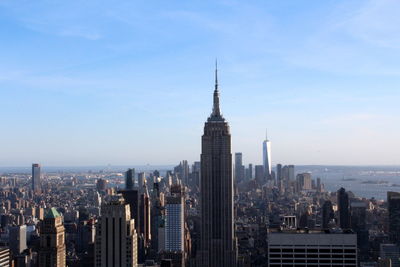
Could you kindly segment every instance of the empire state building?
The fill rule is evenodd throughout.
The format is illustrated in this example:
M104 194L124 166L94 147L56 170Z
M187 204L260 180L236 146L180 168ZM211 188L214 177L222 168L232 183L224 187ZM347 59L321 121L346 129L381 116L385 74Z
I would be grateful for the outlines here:
M215 71L215 88L213 96L213 109L205 124L202 139L201 170L201 235L199 257L199 266L210 267L235 267L237 259L237 249L234 225L233 188L231 142L231 138L229 126L221 114L219 104L219 97L217 73L217 68Z

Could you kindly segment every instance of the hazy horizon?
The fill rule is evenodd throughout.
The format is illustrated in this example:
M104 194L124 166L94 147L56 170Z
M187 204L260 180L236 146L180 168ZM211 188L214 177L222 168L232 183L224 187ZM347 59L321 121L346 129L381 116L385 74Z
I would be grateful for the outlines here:
M371 1L321 1L310 4L303 1L252 2L228 1L205 1L185 3L174 1L163 3L121 1L117 3L101 3L93 0L58 3L43 1L20 3L10 0L0 1L0 30L2 37L0 44L0 97L3 101L0 107L0 166L28 166L35 161L47 166L129 165L132 161L141 164L166 162L173 165L184 159L191 162L199 160L204 123L211 112L214 77L214 60L218 57L221 109L231 128L233 153L242 151L244 163L260 164L262 160L262 145L267 127L272 147L272 164L352 166L400 166L399 112L400 89L400 28L400 2L393 0Z

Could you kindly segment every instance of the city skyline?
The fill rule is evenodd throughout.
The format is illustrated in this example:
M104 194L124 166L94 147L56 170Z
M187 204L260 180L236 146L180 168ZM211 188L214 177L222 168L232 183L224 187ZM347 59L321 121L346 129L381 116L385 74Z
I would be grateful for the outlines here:
M388 1L347 1L315 3L304 8L302 2L261 3L246 4L234 2L182 5L172 1L169 6L122 2L114 6L98 5L93 1L72 4L54 5L39 2L23 5L10 1L0 2L0 10L4 40L1 44L0 83L0 98L6 100L0 108L0 124L6 130L2 132L0 162L1 167L26 166L37 161L44 166L60 166L173 164L183 159L199 161L202 118L209 110L208 95L212 87L213 60L217 56L219 60L224 111L229 118L233 135L232 152L243 152L243 163L261 164L260 144L267 126L274 151L272 163L347 165L400 165L400 151L393 148L400 146L396 133L400 130L397 120L399 92L397 30L400 3Z

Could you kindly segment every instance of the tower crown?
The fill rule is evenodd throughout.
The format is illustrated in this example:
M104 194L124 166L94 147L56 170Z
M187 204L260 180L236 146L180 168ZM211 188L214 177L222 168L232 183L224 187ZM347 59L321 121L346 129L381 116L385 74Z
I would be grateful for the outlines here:
M213 95L213 107L212 112L209 118L208 117L208 121L224 121L224 119L221 114L219 102L219 98L218 81L218 75L217 62L216 60L215 71L215 87Z

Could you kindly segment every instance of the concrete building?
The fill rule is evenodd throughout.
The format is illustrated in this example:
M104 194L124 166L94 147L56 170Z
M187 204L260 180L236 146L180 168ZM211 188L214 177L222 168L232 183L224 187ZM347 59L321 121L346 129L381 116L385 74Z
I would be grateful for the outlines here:
M268 232L268 263L270 267L293 266L340 266L357 267L357 239L356 234L330 233L326 233L321 231L289 231L277 232Z
M134 219L131 219L129 204L125 203L123 198L119 195L115 195L107 204L103 204L101 210L101 217L96 226L95 259L95 266L99 267L112 266L122 266L133 267L137 266L137 235L135 230Z
M26 225L21 225L19 226L13 226L9 228L9 247L14 256L22 253L26 248L27 250L27 229Z
M62 217L55 208L51 208L46 214L43 221L41 222L40 233L40 247L38 255L39 261L39 266L48 267L66 267L66 254L65 235L65 231Z

